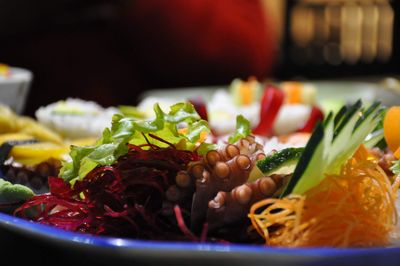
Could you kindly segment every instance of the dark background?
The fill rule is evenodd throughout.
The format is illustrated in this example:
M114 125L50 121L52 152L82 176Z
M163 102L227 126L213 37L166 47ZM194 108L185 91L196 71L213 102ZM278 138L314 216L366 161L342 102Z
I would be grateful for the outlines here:
M88 0L84 1L70 0L60 0L56 1L44 0L31 1L27 0L0 0L0 62L29 69L35 74L25 112L31 116L39 106L70 97L77 97L89 100L94 100L105 106L120 104L137 104L139 94L148 89L216 85L226 85L234 78L239 77L245 79L252 75L251 68L242 59L243 68L233 67L227 59L228 64L201 66L198 71L193 70L185 72L183 67L173 69L173 64L181 58L168 58L168 49L153 56L151 51L152 47L147 47L145 52L140 52L140 40L164 34L150 27L151 31L144 32L136 39L135 32L126 27L129 16L126 12L136 0ZM290 35L290 13L299 1L286 1L284 37L273 57L264 72L255 74L259 78L288 80L293 79L332 79L395 75L399 74L400 56L400 1L390 1L395 13L393 40L393 53L387 62L378 62L332 65L325 63L316 63L296 64L290 54L293 44ZM157 21L157 14L147 22ZM137 21L132 20L130 27L134 28ZM197 64L199 59L194 58L193 62ZM146 58L140 53L147 53ZM243 53L242 58L249 57ZM157 49L164 46L159 44ZM162 68L167 70L164 74Z
M105 106L120 104L136 104L138 95L145 90L156 88L226 84L236 77L246 78L253 73L261 78L270 71L265 66L262 71L254 72L253 61L262 52L261 58L268 58L268 49L258 49L265 41L260 42L258 46L245 40L246 34L254 40L254 35L260 33L265 37L261 11L257 9L257 1L237 0L220 0L215 5L213 0L192 1L94 0L85 1L73 0L63 0L59 1L43 0L34 1L26 0L0 0L0 62L29 69L34 73L34 81L25 112L31 116L39 106L69 97L77 97L95 101ZM253 23L254 29L249 26L247 19ZM224 58L225 54L236 57ZM236 23L237 31L231 23ZM230 63L239 61L238 65ZM264 66L268 62L260 62ZM151 8L160 5L152 11ZM224 25L230 27L225 30Z

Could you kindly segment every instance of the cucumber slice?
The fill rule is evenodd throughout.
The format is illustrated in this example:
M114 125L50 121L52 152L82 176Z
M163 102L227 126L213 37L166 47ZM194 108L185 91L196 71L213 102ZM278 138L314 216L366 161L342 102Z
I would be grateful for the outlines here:
M289 181L287 185L280 196L283 197L290 194L298 184L299 189L307 190L312 184L302 181L306 178L301 177L305 176L310 179L317 180L321 179L322 174L321 167L311 167L314 165L321 165L323 158L323 150L324 144L323 140L324 134L324 130L322 124L318 123L315 128L313 133L308 142L300 158L292 176Z
M261 160L257 161L256 165L261 171L264 175L281 174L287 175L292 174L302 153L304 150L304 148L294 148L290 147L292 148L287 148L277 152L272 155L265 158Z
M342 108L336 116L332 119L333 115L328 115L327 119L322 124L318 124L315 129L301 156L291 179L280 197L286 196L291 193L302 194L322 181L326 174L338 174L341 168L376 127L380 121L382 111L379 103L375 103L365 110L362 107L361 101L358 101L348 108Z

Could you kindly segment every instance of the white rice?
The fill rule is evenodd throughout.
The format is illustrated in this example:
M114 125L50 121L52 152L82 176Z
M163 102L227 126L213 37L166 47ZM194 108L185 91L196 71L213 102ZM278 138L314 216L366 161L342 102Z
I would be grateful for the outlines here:
M209 118L209 123L212 128L220 135L228 134L232 133L235 129L236 125L236 119L237 115L242 115L248 119L252 125L256 125L259 119L258 115L259 111L259 103L255 103L251 105L245 106L239 106L235 105L231 96L228 91L220 89L216 91L211 100L207 105L207 109Z
M111 126L112 116L120 111L116 108L111 107L109 108L104 108L94 102L81 100L81 99L68 98L67 100L53 103L47 106L41 107L37 110L35 114L38 121L59 133L65 138L74 139L92 137L100 137L104 129ZM55 112L60 109L70 110L65 112Z
M297 104L290 105L284 105L280 110L274 124L274 131L276 135L283 135L295 132L296 130L300 128L305 124L309 117L311 112L311 106L307 105Z

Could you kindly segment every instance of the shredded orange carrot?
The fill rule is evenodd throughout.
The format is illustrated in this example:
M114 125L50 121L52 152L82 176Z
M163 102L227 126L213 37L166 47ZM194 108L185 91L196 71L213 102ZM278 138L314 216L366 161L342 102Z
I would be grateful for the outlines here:
M209 134L205 131L202 131L200 134L199 141L197 142L204 142L206 139L208 135ZM179 134L184 135L188 133L188 128L179 128L178 131Z
M362 247L387 245L389 241L389 235L397 222L397 214L395 206L397 191L400 181L398 177L392 185L386 174L378 165L375 160L370 160L368 154L362 148L348 162L342 169L340 175L329 175L317 186L308 191L303 196L291 195L282 199L267 199L254 204L251 209L249 216L255 229L265 238L266 244L271 245L293 247Z

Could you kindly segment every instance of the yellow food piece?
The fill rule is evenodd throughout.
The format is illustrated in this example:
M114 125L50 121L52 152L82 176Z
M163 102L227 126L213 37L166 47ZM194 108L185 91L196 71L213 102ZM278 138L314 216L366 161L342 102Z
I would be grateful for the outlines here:
M0 145L6 142L11 141L16 141L31 140L36 139L32 136L27 134L19 133L7 133L5 134L0 134Z
M52 158L61 159L63 155L69 152L69 148L64 145L59 145L49 142L42 142L38 143L28 144L14 146L9 154L17 160L26 159L30 158L37 159L39 158L44 159Z
M206 139L208 135L209 134L205 131L202 131L200 134L199 142L204 142Z
M47 141L61 144L62 142L63 144L63 139L60 135L40 124L34 120L30 118L26 117L20 117L17 122L18 126L18 131L22 133L29 134L42 141Z
M68 145L81 146L87 146L94 145L98 139L98 138L89 137L87 138L75 139L68 142L67 143Z
M7 77L9 77L11 75L10 72L10 67L8 65L0 63L0 76Z
M14 161L21 164L25 166L35 166L45 161L47 161L51 158L47 157L38 157L36 158L20 158L14 159Z
M0 133L20 133L30 135L36 139L42 141L47 141L62 144L64 139L58 134L42 125L31 118L17 115L8 107L0 104Z
M393 106L388 109L385 115L383 126L384 128L384 137L387 144L389 148L392 152L396 152L396 151L400 146L400 106Z
M202 131L200 134L198 142L204 142L206 139L208 135L209 134L205 131ZM188 129L186 128L180 128L179 130L178 128L178 133L182 135L184 135L188 133Z
M0 133L3 133L16 132L16 116L11 110L11 109L6 106L2 105L0 105Z
M178 133L182 135L187 134L188 130L187 128L179 128L178 131Z

